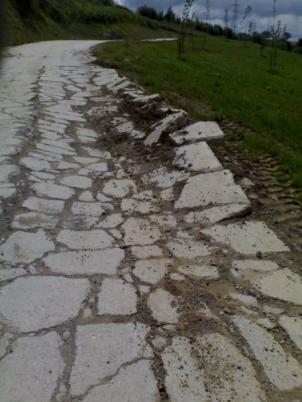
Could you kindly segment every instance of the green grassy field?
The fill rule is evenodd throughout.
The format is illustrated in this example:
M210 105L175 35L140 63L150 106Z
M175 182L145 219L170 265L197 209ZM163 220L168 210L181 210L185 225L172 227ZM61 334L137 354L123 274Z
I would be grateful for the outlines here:
M94 0L44 0L43 4L36 0L7 0L5 11L6 20L5 41L6 45L13 45L31 42L55 39L111 39L134 38L139 39L171 36L171 31L175 31L175 27L171 24L158 22L139 16L123 7L115 5L103 5L101 1L97 2Z
M116 44L108 44L98 47L96 53L99 58L113 64L150 91L161 93L176 105L185 108L194 118L222 121L226 118L250 128L252 132L243 138L243 146L249 149L253 156L260 152L268 152L278 157L285 172L289 173L296 186L302 187L302 56L282 51L278 51L278 65L273 73L269 72L269 49L266 49L261 57L259 47L253 43L229 40L219 37L207 37L207 49L203 51L202 38L187 38L186 54L183 60L178 59L175 42L157 43L141 43L132 41Z

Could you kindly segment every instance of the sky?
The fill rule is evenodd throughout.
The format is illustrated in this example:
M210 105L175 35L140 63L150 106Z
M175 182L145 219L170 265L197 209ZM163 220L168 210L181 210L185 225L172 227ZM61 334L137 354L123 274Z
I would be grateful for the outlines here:
M281 20L282 24L287 26L287 31L291 33L294 38L302 37L302 0L277 0L277 20ZM252 6L251 20L255 22L258 31L262 31L267 29L271 23L272 19L272 6L273 0L239 0L239 8L240 16L238 20L243 31L245 24L242 19L247 6ZM176 13L180 15L183 6L184 0L120 0L125 6L135 10L140 6L146 4L158 10L165 11L171 5ZM217 23L222 25L226 7L229 11L230 24L232 21L232 6L235 0L209 0L211 5L210 18L211 23ZM195 0L193 7L195 15L202 19L205 19L205 6L206 0Z

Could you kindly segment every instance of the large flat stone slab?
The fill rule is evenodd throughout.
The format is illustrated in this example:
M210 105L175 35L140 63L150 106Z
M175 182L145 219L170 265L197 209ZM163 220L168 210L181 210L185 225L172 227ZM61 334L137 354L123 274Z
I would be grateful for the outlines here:
M174 207L178 209L183 208L190 208L210 206L239 203L240 204L249 204L249 201L241 187L235 184L233 180L233 176L231 172L225 169L224 171L202 174L190 177L187 181L181 193L180 197L176 202Z
M161 234L158 228L145 219L133 218L129 218L122 226L125 234L124 239L125 245L149 245L155 242L160 239Z
M291 250L276 236L274 232L269 229L263 222L255 222L251 221L243 224L215 225L200 232L214 239L217 243L221 243L232 248L239 253L249 255L255 255L259 252L266 253L270 253L287 252Z
M57 237L57 241L64 244L71 249L75 250L88 249L98 249L111 248L114 241L112 237L106 232L104 230L98 229L99 230L81 231L63 230L59 233Z
M151 146L159 142L160 139L163 134L171 132L185 125L187 115L184 111L180 110L167 116L157 123L152 126L151 129L152 130L144 142L145 146Z
M209 246L205 244L201 241L192 240L188 239L177 239L167 243L167 247L174 256L178 258L189 259L193 259L199 257L204 257L210 255L212 250Z
M52 332L45 335L21 338L11 347L13 353L10 353L0 361L0 378L1 402L35 402L50 401L52 395L56 388L57 379L63 374L64 363L59 350L61 344L59 336L56 333Z
M168 259L151 259L149 260L145 260L137 261L135 265L135 269L133 271L134 274L140 281L154 284L161 280L164 276L166 274L169 263L172 261Z
M99 386L95 388L84 398L83 402L98 402L102 401L123 402L127 401L136 402L155 402L160 400L159 394L157 388L157 384L153 373L150 367L150 362L143 360L121 369L117 375L112 378L110 382Z
M69 279L60 277L34 276L36 277L19 278L0 289L0 313L8 323L21 332L29 332L58 325L77 316L81 305L87 294L90 288L90 284L88 280L84 279Z
M156 187L163 188L168 188L175 185L178 182L186 180L189 176L189 173L187 173L182 171L174 170L169 170L165 167L162 167L144 175L142 178L144 184L149 185L155 185Z
M124 250L117 248L109 248L101 250L70 251L47 255L43 260L45 264L52 272L63 273L67 275L72 275L77 274L81 275L96 274L101 274L114 275L117 271L117 269L123 259L125 254Z
M87 390L89 386L97 384L104 378L112 375L125 363L132 362L136 359L153 356L150 348L145 341L145 337L149 331L148 327L140 323L133 324L131 323L122 324L118 323L114 324L94 324L78 326L76 336L76 348L77 352L76 357L71 374L70 382L72 395L78 395L83 393Z
M298 361L289 354L283 350L279 343L277 343L272 335L260 326L250 321L243 317L237 317L233 318L233 322L240 331L252 350L256 358L262 366L268 378L273 385L281 391L288 391L302 386L302 368Z
M60 185L55 184L50 182L41 182L39 183L35 183L32 187L33 189L39 196L44 197L57 199L66 200L70 198L75 194L74 190L66 186Z
M260 292L266 296L270 297L298 305L302 305L302 281L300 276L289 269L281 269L273 272L258 279L253 282L253 286Z
M18 231L12 234L5 242L1 244L0 249L0 260L12 263L17 263L26 264L32 262L36 259L42 257L46 252L53 251L55 247L52 241L47 237L46 233L42 230L37 230L39 231L33 233Z
M214 207L206 209L202 211L193 211L188 213L185 217L185 221L188 223L197 223L205 225L211 225L229 219L236 217L240 217L242 215L250 209L250 204L229 204L227 205Z
M183 129L170 134L170 138L174 144L179 145L199 142L200 141L205 141L212 140L223 139L224 134L216 122L211 122L207 121L207 122L200 121L189 126Z
M175 153L175 158L173 162L173 165L181 169L196 172L212 172L222 170L222 166L207 143L201 141L201 143L182 146L183 147L176 148Z
M130 284L121 279L109 278L105 278L102 283L100 291L98 297L98 314L101 315L107 314L112 315L130 315L136 313L136 304L137 300L135 288Z
M277 270L280 267L275 262L267 260L253 260L247 259L249 260L237 260L233 261L232 266L231 272L234 278L242 279L245 280L249 280L257 278L261 275Z
M279 318L279 324L288 334L290 338L298 348L302 351L302 318L300 317L289 317L284 315Z
M63 211L64 207L64 201L58 200L49 200L41 198L35 197L31 197L29 198L23 202L22 206L30 210L42 213L51 214L55 214L60 213Z
M118 179L114 179L110 180L105 184L103 188L103 192L107 195L111 196L115 198L122 198L126 197L129 193L136 192L136 185L134 181L129 179L124 179L116 180Z
M152 312L152 317L161 323L176 324L178 321L179 314L177 310L177 302L175 298L172 294L165 290L158 287L154 292L152 292L148 298L148 305Z

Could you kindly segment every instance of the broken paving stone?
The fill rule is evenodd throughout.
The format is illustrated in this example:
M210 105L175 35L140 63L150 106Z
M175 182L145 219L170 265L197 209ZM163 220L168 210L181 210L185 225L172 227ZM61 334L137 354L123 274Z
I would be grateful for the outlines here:
M252 296L236 293L230 293L229 296L234 300L239 301L239 302L247 307L254 308L256 308L258 304L256 298Z
M87 166L86 169L94 173L103 173L108 171L108 167L107 163L103 162L99 162L101 163L95 163Z
M276 326L276 324L267 318L259 318L261 319L257 319L256 323L261 326L265 328L270 330L271 329L275 328Z
M158 246L152 245L154 246L133 246L131 249L132 254L137 258L139 259L143 259L155 257L161 257L162 255L162 251Z
M140 201L132 199L123 199L121 205L121 207L122 211L127 213L128 214L132 214L133 212L137 213L146 214L153 212L157 212L158 211L158 207L154 206L151 201Z
M143 282L151 283L154 284L161 280L166 274L169 263L172 261L168 259L151 259L149 260L143 260L137 261L135 265L135 269L133 270L133 274Z
M302 318L300 317L289 317L284 315L279 318L279 323L281 326L288 334L291 339L300 350L302 351Z
M158 228L150 223L149 221L145 219L133 218L129 218L122 226L125 233L124 241L126 246L133 245L149 245L155 242L160 239L161 234Z
M269 229L263 222L251 222L253 221L242 224L216 225L210 228L202 230L201 233L211 237L218 243L224 244L232 248L239 253L249 255L255 255L259 252L263 253L288 252L289 248L276 236L274 232Z
M106 383L93 388L83 400L83 402L98 402L102 401L123 402L127 401L136 402L154 402L160 399L158 392L157 385L154 375L150 367L150 363L146 360L142 360L125 367L122 367L119 371L111 380Z
M188 178L179 198L175 204L175 209L201 207L210 206L239 203L240 204L249 204L249 201L241 187L234 183L232 172L225 170L223 171L201 174Z
M264 295L269 297L298 305L302 305L302 282L301 277L297 274L286 268L286 269L277 270L254 281L253 285L258 291Z
M106 217L100 224L101 227L106 228L114 228L118 226L122 223L124 222L124 217L123 219L122 215L117 213L118 214L113 214Z
M92 185L92 181L90 178L77 175L73 175L71 176L67 176L60 180L60 182L64 185L78 189L86 189L91 187Z
M162 167L160 168L152 171L152 172L145 174L142 178L143 182L147 185L154 185L157 187L166 189L173 186L178 182L186 180L189 176L189 173L182 171L175 170L169 171L166 167Z
M264 273L271 272L280 268L275 262L266 260L235 260L232 265L231 273L234 278L238 278L244 280L249 280L254 278Z
M102 230L78 231L66 230L62 230L57 237L57 241L64 244L68 247L75 250L88 249L101 249L108 248L112 247L113 243L113 238L106 232Z
M208 246L200 241L185 239L181 239L177 240L171 241L167 243L167 247L172 254L177 258L192 259L199 257L207 256L211 254L212 249Z
M34 158L29 157L25 157L20 160L20 165L24 166L29 169L31 170L38 171L45 170L49 170L51 169L51 165L45 160Z
M100 383L101 380L116 373L121 366L139 359L152 357L152 352L145 340L146 336L150 328L140 323L110 323L108 324L94 324L78 326L76 333L76 348L77 352L71 374L70 382L72 395L79 395L85 393L90 386Z
M160 226L165 227L172 227L170 228L176 227L177 223L176 219L174 215L166 214L168 215L153 215L149 216L150 221Z
M218 170L222 170L222 166L207 143L203 142L198 144L186 145L175 149L175 158L173 162L173 165L181 169L196 172L213 172Z
M59 170L67 170L71 169L74 170L80 167L77 163L73 163L62 161L60 162L59 162L56 168Z
M30 277L18 278L13 282L1 288L0 293L0 313L8 323L22 332L29 332L36 331L43 328L49 328L74 318L78 315L81 304L87 295L91 285L87 279L69 279L61 277L38 276Z
M174 199L174 190L172 186L171 188L169 188L165 190L161 191L160 196L162 200L167 201L173 201Z
M30 210L42 213L49 214L57 214L62 212L64 208L64 201L56 200L48 200L40 198L35 197L31 197L29 198L23 202L22 206Z
M224 134L217 123L215 122L204 121L200 121L189 126L183 129L170 134L170 138L175 145L181 145L185 143L189 144L194 143L201 141L206 141L211 140L222 139L224 136Z
M247 319L246 318L237 316L232 319L235 325L240 331L252 350L256 358L263 367L266 374L271 383L277 388L282 391L289 391L295 388L301 387L302 383L302 368L296 359L282 349L279 343L277 343L272 335L263 328Z
M196 211L188 213L185 217L185 223L198 223L206 225L217 223L231 218L238 217L247 212L250 208L250 204L229 204L229 205L213 207L202 211Z
M136 291L134 287L130 284L121 279L105 278L102 283L100 291L98 295L98 314L101 315L107 314L112 315L128 315L135 314L137 310L136 307L137 300Z
M151 128L151 132L145 140L144 142L145 146L151 146L159 142L161 137L165 133L169 133L182 127L186 124L187 114L182 109L165 117L161 120L153 125Z
M162 323L176 324L178 321L179 314L177 310L177 302L175 298L172 294L165 290L160 288L158 288L150 294L148 298L148 305L151 310L153 318L159 322Z
M118 180L114 179L109 181L105 184L103 188L103 192L107 195L111 196L115 198L122 198L126 197L129 193L134 192L136 192L136 186L133 180L128 179L124 179Z
M217 267L208 265L184 265L177 268L177 271L185 275L196 277L200 279L209 280L216 280L220 278L219 272Z
M106 211L110 210L113 208L110 204L106 203L94 202L74 202L72 205L71 210L74 215L96 216L97 217L104 215Z
M0 249L0 260L12 263L18 263L25 264L33 262L36 259L42 257L46 253L55 249L55 247L52 241L48 239L48 238L43 230L38 230L37 232L31 233L20 231L13 233L5 242L1 244Z
M15 217L12 223L11 227L15 229L29 229L38 228L53 229L57 225L59 218L51 215L48 215L35 212L30 212L28 213L20 214Z
M12 347L12 353L7 354L0 362L0 378L1 402L15 402L28 401L37 402L50 400L56 388L58 378L63 375L64 362L60 352L61 341L59 335L53 332L47 334L30 337L18 338Z
M79 197L79 201L89 202L93 202L95 201L92 193L90 193L92 192L87 190L83 192Z
M55 184L50 182L43 182L39 183L35 183L32 187L33 189L39 196L52 198L66 200L70 198L75 194L74 190L66 186L60 185Z
M93 157L84 157L76 156L72 158L74 159L74 160L82 165L88 165L99 162L99 158Z
M90 250L80 251L61 252L54 254L50 254L46 257L43 260L46 265L52 272L63 273L67 275L80 274L80 275L97 274L101 274L112 275L117 273L117 269L124 257L125 253L122 249L118 248L106 248L108 249L89 251Z

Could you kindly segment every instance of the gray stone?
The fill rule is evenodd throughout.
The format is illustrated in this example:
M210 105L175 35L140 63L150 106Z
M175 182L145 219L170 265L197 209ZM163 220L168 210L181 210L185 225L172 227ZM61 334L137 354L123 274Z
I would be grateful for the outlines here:
M186 145L176 149L175 152L175 158L173 162L173 165L181 169L196 172L213 172L218 170L222 170L222 166L210 148L204 141L198 144Z
M140 323L133 324L133 323L111 323L107 324L94 324L78 326L76 336L76 348L77 352L70 379L71 389L72 395L79 395L85 393L89 386L99 384L101 380L116 373L117 370L124 364L129 363L144 357L152 357L151 351L145 340L145 337L149 331L148 327Z
M43 230L38 230L37 232L31 233L20 231L13 233L5 242L1 244L0 249L0 260L6 261L12 263L17 263L26 264L32 262L36 259L42 257L46 252L53 251L55 247L52 241L48 239L48 238Z
M45 170L49 170L51 169L51 165L45 160L38 159L29 157L25 157L20 160L20 164L31 170L38 171Z
M100 223L100 225L101 227L106 228L114 228L118 226L125 221L121 214L113 214L108 216Z
M127 401L136 402L154 402L159 400L159 395L155 378L148 361L142 360L124 368L122 367L116 376L113 377L108 383L98 386L88 393L88 396L83 399L83 402L98 402L102 401L123 402Z
M210 206L239 203L244 204L249 204L249 201L240 186L236 185L233 180L233 176L230 171L224 169L224 171L202 174L190 177L187 181L181 193L180 197L176 202L174 207L178 209L183 208L189 208Z
M122 211L128 213L126 214L131 214L134 212L143 214L147 214L152 212L156 212L158 211L158 207L154 206L151 201L142 201L131 199L123 199L121 205L121 207Z
M151 283L154 284L161 280L164 276L166 274L169 263L172 261L168 259L151 259L149 260L143 260L136 262L135 267L133 271L134 275L138 278L143 282Z
M35 183L32 187L33 189L39 196L52 198L66 200L70 198L75 194L73 189L70 188L62 185L58 185L50 182L43 182L39 183Z
M291 339L300 350L302 351L302 318L300 317L288 317L284 315L279 318L279 323L282 328L286 331Z
M30 210L48 214L57 214L62 212L64 208L64 201L56 200L47 200L40 198L35 197L31 197L29 198L23 202L22 206Z
M177 310L177 302L173 295L167 291L158 287L156 290L152 292L148 298L148 305L152 312L152 317L158 321L158 322L163 323L176 324L178 321L179 314Z
M91 187L92 185L92 180L89 178L78 175L73 175L71 176L67 176L60 180L61 183L66 186L75 188L80 189L86 189Z
M252 350L256 358L263 367L266 374L272 384L281 391L287 391L302 386L302 368L295 358L283 350L279 343L276 342L271 334L261 327L245 318L239 316L232 319L235 325L236 325Z
M79 275L100 274L112 275L116 273L118 267L122 261L125 254L123 250L119 248L108 248L108 249L89 251L91 250L79 251L62 252L55 254L51 254L44 258L43 260L46 265L51 271L61 273L68 275L81 274Z
M259 277L259 274L267 273L279 269L279 266L275 262L266 260L261 260L237 260L233 261L232 266L231 273L233 277L244 280L248 280Z
M154 246L134 246L131 248L132 254L136 257L140 259L143 259L155 257L161 257L162 255L162 251L158 246L152 245Z
M184 143L195 143L201 141L206 141L210 140L223 139L224 135L218 124L215 122L208 122L200 121L189 126L182 130L177 131L171 134L170 133L170 138L174 144L178 145L182 145Z
M218 243L224 244L232 248L239 253L249 255L255 255L259 252L265 253L282 252L286 252L290 250L263 222L247 222L243 224L231 224L224 226L220 225L216 225L200 232L214 239Z
M105 278L103 281L98 297L98 314L101 315L105 314L116 315L130 315L136 313L136 301L137 303L136 291L134 287L121 279Z
M114 179L109 181L105 184L103 188L103 192L107 195L111 196L115 198L123 198L127 196L130 192L136 192L136 186L133 180L126 179L116 180Z
M149 245L155 242L160 239L160 232L158 228L150 223L149 221L145 219L133 218L129 218L122 226L125 233L124 241L126 245Z
M258 291L266 296L270 297L298 305L302 305L302 281L300 276L289 269L284 269L280 270L277 270L254 281L253 285Z
M229 204L229 205L213 207L202 211L197 211L189 212L185 217L185 221L188 223L199 223L205 225L209 225L223 221L229 219L240 216L247 212L250 208L250 204Z
M201 241L198 241L186 239L181 239L177 240L171 241L167 243L167 247L172 254L177 258L192 259L199 257L207 256L211 254L212 249Z
M0 314L6 319L8 323L22 332L27 332L36 331L43 328L49 328L60 324L77 316L81 305L87 294L90 288L90 284L88 280L84 279L70 279L59 277L36 276L32 277L19 278L0 289Z
M58 234L57 241L64 244L68 247L75 250L88 249L101 249L108 248L112 247L113 242L113 238L103 230L78 231L67 230L63 230Z
M30 212L28 213L20 214L15 217L13 222L12 223L12 228L17 229L27 229L38 228L53 229L57 225L59 218L54 216L35 212Z
M169 171L166 167L162 167L144 175L142 178L144 184L149 185L154 185L157 187L166 189L174 185L178 182L186 180L189 176L189 173L188 173L181 171L175 170Z
M52 332L45 335L21 338L16 341L12 348L13 351L1 360L0 365L0 378L1 402L35 402L50 401L53 393L55 391L58 378L63 375L64 363L59 350L61 344L59 336L56 333Z
M219 279L220 276L217 267L208 265L184 265L177 268L177 271L185 275L191 276L206 280L215 280Z
M247 307L253 308L257 307L257 300L255 297L247 295L236 293L229 293L230 297L234 300L239 301L239 302Z
M71 208L72 213L75 215L96 216L98 217L101 216L107 211L113 207L109 204L106 204L98 202L74 202Z

